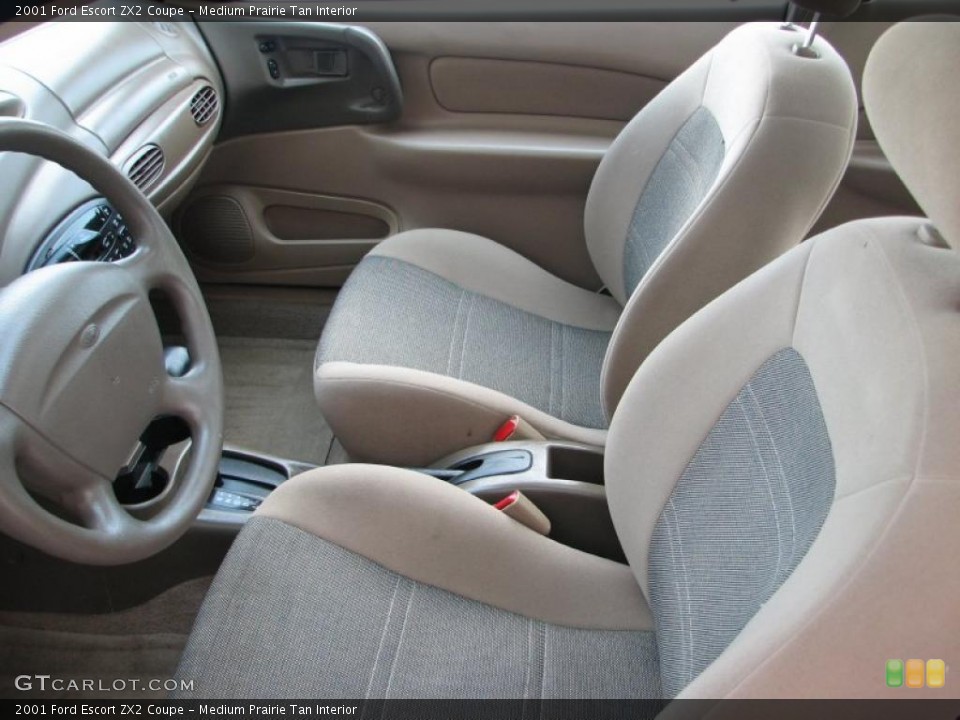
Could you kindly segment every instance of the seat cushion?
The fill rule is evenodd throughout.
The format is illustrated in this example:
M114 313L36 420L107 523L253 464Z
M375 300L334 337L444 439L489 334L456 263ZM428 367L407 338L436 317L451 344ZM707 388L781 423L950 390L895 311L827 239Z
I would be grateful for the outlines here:
M659 696L659 670L654 633L580 629L556 625L510 613L410 579L279 520L255 517L238 539L208 595L179 668L178 677L194 680L197 695L204 698L499 698L522 699L583 698L647 698Z
M611 334L556 322L459 286L438 275L396 258L373 256L362 261L342 291L326 327L317 355L317 364L335 361L399 366L446 375L503 392L568 422L594 428L606 427L606 420L601 405L600 380L603 357Z
M342 289L321 338L316 358L318 396L322 409L348 451L354 448L349 423L342 422L340 406L327 400L323 367L334 363L399 368L441 376L483 388L516 401L515 411L546 435L582 441L587 438L564 432L564 426L603 430L608 422L602 405L601 374L606 349L620 309L611 298L581 289L554 277L521 256L485 238L452 231L422 230L394 236L361 262ZM430 402L430 390L370 418L374 424L380 416L392 422L410 412L413 404ZM454 404L433 411L449 415L444 424L467 423L467 411ZM400 463L403 459L388 455L365 456L359 458ZM378 428L367 425L362 435L378 437ZM488 433L473 438L473 444L490 439ZM539 413L560 423L540 423ZM408 388L418 382L415 375L404 380ZM501 410L496 416L501 423L506 417ZM473 429L465 426L464 437Z
M196 694L205 698L398 698L421 697L478 698L647 698L660 696L657 649L648 610L627 566L575 551L537 534L474 497L433 478L391 467L356 465L315 470L280 487L241 532L209 592L180 665L178 677L193 680Z

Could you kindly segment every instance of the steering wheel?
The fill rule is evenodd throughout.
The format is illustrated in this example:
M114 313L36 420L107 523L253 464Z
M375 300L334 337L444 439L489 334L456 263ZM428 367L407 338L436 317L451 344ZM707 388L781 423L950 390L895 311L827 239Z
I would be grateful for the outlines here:
M221 367L214 331L196 280L174 237L149 200L106 158L52 127L19 119L0 119L0 152L26 153L57 163L89 183L121 213L138 248L131 256L112 263L78 262L49 266L26 274L0 290L0 531L49 554L76 562L103 565L132 562L157 553L183 534L203 507L214 482L222 445L223 391ZM112 484L153 419L176 416L186 422L192 442L188 460L152 508L136 517L118 501ZM176 378L166 373L160 331L148 297L152 291L162 291L178 313L192 361L188 373Z

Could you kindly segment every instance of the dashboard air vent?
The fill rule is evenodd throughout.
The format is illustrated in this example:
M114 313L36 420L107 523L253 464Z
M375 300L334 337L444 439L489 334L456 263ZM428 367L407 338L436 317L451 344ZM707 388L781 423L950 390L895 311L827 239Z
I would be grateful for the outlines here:
M218 108L218 97L215 89L211 86L207 85L198 90L191 100L190 105L190 111L194 119L198 126L203 126L215 115Z
M160 176L163 170L165 161L162 149L154 144L148 144L136 152L128 164L127 177L142 191L146 191Z

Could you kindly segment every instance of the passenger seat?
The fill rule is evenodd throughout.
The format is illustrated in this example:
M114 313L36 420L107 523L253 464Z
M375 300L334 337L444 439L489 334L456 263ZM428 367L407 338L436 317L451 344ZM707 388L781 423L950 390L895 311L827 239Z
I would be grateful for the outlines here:
M603 446L609 421L627 385L643 360L669 332L708 302L803 239L830 199L851 157L859 106L848 65L824 39L817 39L813 53L797 53L805 34L773 22L740 26L666 88L626 126L600 164L586 202L585 231L590 257L610 294L594 292L563 281L509 248L483 237L445 229L416 229L386 239L359 264L339 295L322 336L316 358L315 391L324 416L352 459L402 465L424 465L448 453L489 440L508 416L519 415L533 431L547 437Z

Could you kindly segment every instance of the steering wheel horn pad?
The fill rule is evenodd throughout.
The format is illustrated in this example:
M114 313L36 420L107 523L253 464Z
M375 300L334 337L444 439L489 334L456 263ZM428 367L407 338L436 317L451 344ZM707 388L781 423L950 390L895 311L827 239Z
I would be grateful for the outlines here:
M106 479L114 478L144 428L156 416L163 379L162 342L146 294L123 269L106 263L70 263L37 270L16 280L0 298L0 321L3 325L5 341L0 351L0 401L54 446Z

